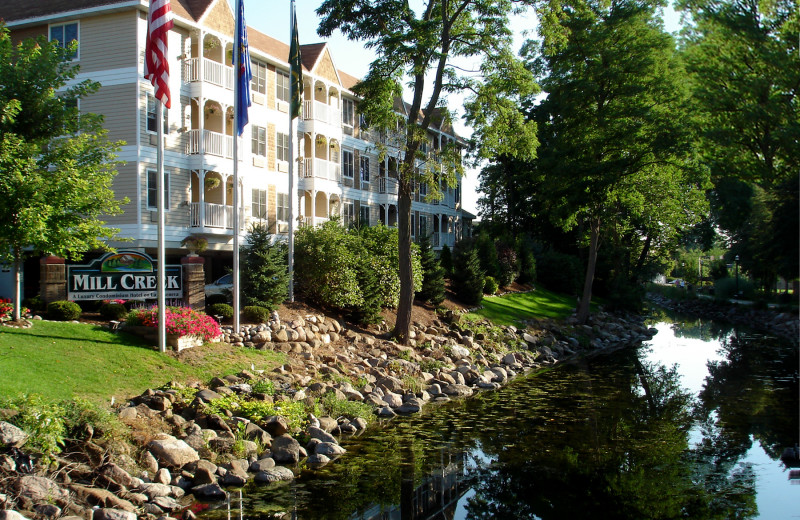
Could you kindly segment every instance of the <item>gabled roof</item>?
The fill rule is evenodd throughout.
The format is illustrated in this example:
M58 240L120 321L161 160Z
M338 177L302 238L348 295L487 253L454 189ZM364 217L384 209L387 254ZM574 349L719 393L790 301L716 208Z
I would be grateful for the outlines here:
M314 69L318 61L323 54L327 43L321 43L300 45L302 63L305 69L310 71Z
M145 7L149 4L144 0L38 0L34 1L28 0L0 0L0 19L10 22L76 11L88 11L103 8L123 7L141 5ZM215 0L171 0L170 4L173 12L178 16L197 22Z

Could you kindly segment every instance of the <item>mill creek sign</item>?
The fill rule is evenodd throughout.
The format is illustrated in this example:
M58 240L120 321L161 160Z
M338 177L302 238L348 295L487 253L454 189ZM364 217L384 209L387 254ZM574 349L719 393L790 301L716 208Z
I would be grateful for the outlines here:
M135 251L120 251L116 253L110 253L85 265L67 265L67 285L68 299L74 301L112 299L153 299L157 297L157 273L156 262L146 254ZM165 274L165 298L183 298L182 269L180 265L166 265Z

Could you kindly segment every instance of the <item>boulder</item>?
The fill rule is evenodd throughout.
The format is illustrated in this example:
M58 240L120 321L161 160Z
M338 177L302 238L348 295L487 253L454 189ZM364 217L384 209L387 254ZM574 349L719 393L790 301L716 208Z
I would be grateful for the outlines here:
M13 424L6 422L0 422L0 446L3 446L7 448L18 447L16 448L23 446L29 437L25 432Z
M255 461L251 463L249 470L254 473L258 473L262 471L266 471L276 467L275 460L270 457L266 457Z
M334 456L338 456L346 453L346 450L339 445L335 443L326 442L322 442L317 445L315 449L315 453L319 455L325 455L329 457Z
M223 500L227 498L227 494L218 483L214 483L193 487L191 491L196 498L207 500Z
M268 433L274 437L277 437L286 434L289 430L288 424L284 418L280 416L270 416L267 420L264 428Z
M256 482L268 483L280 481L290 480L294 479L294 475L290 469L282 466L277 466L277 467L264 471L259 472L255 477Z
M311 426L308 431L309 434L312 439L317 439L323 442L327 442L336 443L337 441L335 437L329 433L322 429L317 427Z
M29 520L28 518L16 511L10 510L0 510L0 520Z
M472 396L473 392L471 388L464 385L454 384L443 386L442 393L448 396L463 397Z
M288 435L282 435L273 439L272 446L272 458L278 463L295 463L299 461L300 457L300 444L292 437Z
M15 481L13 487L19 496L30 499L35 502L56 502L68 500L69 496L67 490L61 488L57 483L50 479L44 477L34 476L23 476Z
M148 448L155 457L165 464L172 467L179 468L188 463L197 461L200 458L196 450L183 441L169 435L161 434L148 443Z
M131 511L127 511L116 509L99 508L94 510L92 517L92 520L136 520L137 518L135 513Z

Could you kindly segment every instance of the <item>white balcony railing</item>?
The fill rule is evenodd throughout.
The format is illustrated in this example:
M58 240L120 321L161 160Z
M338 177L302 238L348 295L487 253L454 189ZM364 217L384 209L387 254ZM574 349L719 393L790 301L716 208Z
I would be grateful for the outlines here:
M311 120L323 122L337 127L341 126L341 111L335 107L318 101L304 101L303 112L303 118L306 120Z
M202 203L204 206L204 218L201 223L201 203L193 201L190 205L190 221L192 227L204 227L228 229L233 229L233 207L226 205L210 203Z
M187 82L196 82L201 80L200 69L200 65L202 62L203 72L202 79L206 82L232 90L234 83L234 76L232 67L204 58L191 58L184 61L184 65L185 77Z
M338 163L316 158L307 158L303 160L303 177L310 178L326 179L336 182L341 182L341 167Z
M200 150L201 134L202 136L204 153L230 159L233 157L233 137L216 132L206 130L192 129L187 132L189 140L187 144L186 151L186 155L199 154ZM242 142L240 138L240 151Z

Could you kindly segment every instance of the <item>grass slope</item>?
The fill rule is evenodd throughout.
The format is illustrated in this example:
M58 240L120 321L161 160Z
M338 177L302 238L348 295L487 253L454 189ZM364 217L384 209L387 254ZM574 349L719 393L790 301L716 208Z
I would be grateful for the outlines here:
M199 380L207 382L210 378L252 368L270 370L284 361L284 356L275 352L236 348L223 344L210 344L187 351L176 357L158 352L140 338L124 333L117 334L98 326L74 323L37 321L31 329L14 329L0 326L0 395L9 397L24 393L35 393L54 399L86 398L96 402L107 402L113 396L118 400L137 395L147 388L160 386L171 380L182 381Z
M574 312L576 304L576 297L552 292L542 288L538 288L533 291L525 293L514 293L501 296L495 296L485 297L482 301L482 308L470 314L486 318L499 325L520 325L521 321L533 318L545 318L562 319L567 317Z

